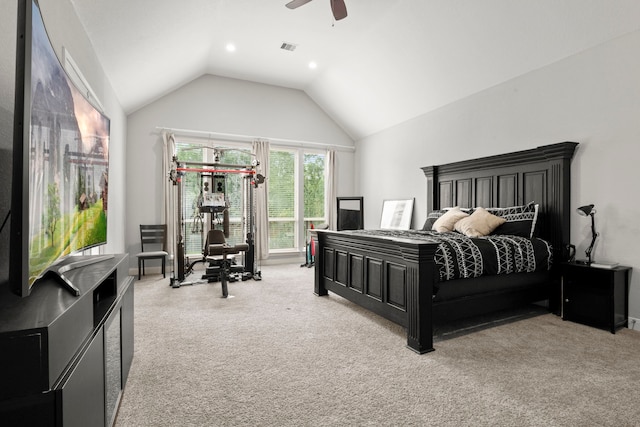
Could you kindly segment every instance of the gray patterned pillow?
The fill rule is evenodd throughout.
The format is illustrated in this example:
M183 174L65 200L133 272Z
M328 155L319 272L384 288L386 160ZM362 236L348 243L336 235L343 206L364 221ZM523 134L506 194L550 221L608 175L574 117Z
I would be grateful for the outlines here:
M515 235L525 237L533 237L537 220L539 205L534 202L531 202L526 205L501 208L486 208L487 211L506 220L504 224L495 229L492 234L509 235Z

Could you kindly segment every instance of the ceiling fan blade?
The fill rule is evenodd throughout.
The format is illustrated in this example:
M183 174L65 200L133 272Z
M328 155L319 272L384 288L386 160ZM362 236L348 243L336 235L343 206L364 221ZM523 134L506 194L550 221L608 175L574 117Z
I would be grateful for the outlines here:
M347 11L346 6L344 2L344 0L331 0L331 7L334 17L336 20L340 20L346 17L347 15Z
M286 7L290 9L294 9L299 7L313 0L293 0L286 4Z

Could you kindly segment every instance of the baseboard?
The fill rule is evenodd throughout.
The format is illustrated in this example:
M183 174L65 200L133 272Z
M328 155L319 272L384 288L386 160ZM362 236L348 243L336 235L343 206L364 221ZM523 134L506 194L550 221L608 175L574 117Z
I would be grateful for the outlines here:
M304 254L275 254L277 255L272 255L267 259L258 261L258 270L260 265L301 264L305 262ZM146 275L158 275L162 273L161 266L149 266L145 267ZM137 277L138 273L137 267L130 267L128 271L130 275ZM167 277L170 277L171 271L171 265L170 261L167 261L166 270ZM198 258L194 257L190 260L193 261ZM640 320L637 325L640 329Z
M629 317L628 320L628 328L634 330L640 331L640 318Z
M287 252L288 253L280 253L270 254L268 259L260 260L258 262L259 265L273 265L305 263L305 258L304 254Z
M147 275L161 275L162 273L162 267L160 266L147 266L149 267L145 267L146 276ZM131 266L128 270L129 275L136 276L136 279L138 275L138 271L137 267L131 268ZM170 264L166 264L166 271L165 269L168 278L170 275Z

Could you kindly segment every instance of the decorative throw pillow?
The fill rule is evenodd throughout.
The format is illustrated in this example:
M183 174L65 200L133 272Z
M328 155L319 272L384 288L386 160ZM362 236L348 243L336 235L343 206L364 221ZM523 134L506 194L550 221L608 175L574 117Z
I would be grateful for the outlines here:
M493 234L510 235L515 235L529 238L533 237L537 220L539 205L531 202L526 205L503 208L487 208L487 211L497 216L506 219L505 223L494 230Z
M433 225L433 230L440 232L450 232L454 230L455 223L461 219L469 216L469 214L462 211L458 206L449 210L437 219Z
M463 218L456 222L454 227L456 231L464 234L469 237L479 237L488 235L498 227L506 222L506 219L498 217L490 213L482 207L477 207L470 216Z
M427 231L429 231L433 229L433 225L437 219L441 217L442 215L446 213L446 210L437 210L430 212L427 216L427 218L423 226L422 230Z
M474 211L472 208L448 207L440 210L435 210L429 213L425 222L423 226L422 230L426 231L435 230L433 227L434 223L443 215L448 211L454 209L458 208L463 212L470 214Z

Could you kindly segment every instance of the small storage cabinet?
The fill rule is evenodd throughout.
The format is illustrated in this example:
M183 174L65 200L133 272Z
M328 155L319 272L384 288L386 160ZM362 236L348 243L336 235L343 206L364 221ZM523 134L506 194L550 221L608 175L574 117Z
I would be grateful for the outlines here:
M613 334L619 327L627 327L628 317L628 295L630 267L620 266L610 269L572 263L564 263L562 267L562 320L568 320L608 330Z

